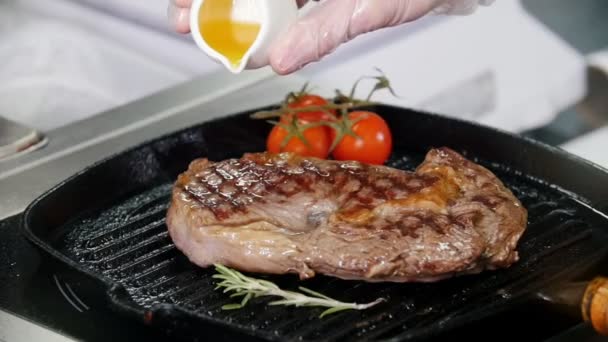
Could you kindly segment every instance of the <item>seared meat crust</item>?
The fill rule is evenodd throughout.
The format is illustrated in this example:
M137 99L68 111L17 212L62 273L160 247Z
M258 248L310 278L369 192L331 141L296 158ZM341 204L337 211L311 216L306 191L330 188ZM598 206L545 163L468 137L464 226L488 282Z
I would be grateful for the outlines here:
M493 173L448 148L432 149L415 172L407 172L387 167L300 157L290 154L246 154L242 158L215 162L204 159L193 160L188 170L179 176L175 184L167 221L170 234L176 246L194 263L203 267L218 263L246 271L277 274L296 273L303 279L312 277L317 273L348 279L403 282L416 281L433 281L459 274L479 272L483 270L507 267L518 260L516 244L526 228L527 211L515 197Z

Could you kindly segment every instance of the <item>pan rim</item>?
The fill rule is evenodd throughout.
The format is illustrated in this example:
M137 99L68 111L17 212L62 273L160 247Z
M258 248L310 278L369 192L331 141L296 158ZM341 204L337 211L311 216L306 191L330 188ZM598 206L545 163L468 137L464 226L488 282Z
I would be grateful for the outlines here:
M154 143L207 124L241 116L259 110L277 107L273 105L256 109L248 110L209 120L203 121L195 125L164 134L113 154L89 165L65 179L46 191L29 204L23 212L21 223L21 229L26 238L43 250L67 265L71 268L103 283L107 288L105 294L113 304L120 307L125 306L116 297L124 286L102 274L82 267L79 263L55 249L49 242L45 241L34 232L32 218L37 207L53 193L64 187L89 172L117 158L138 150ZM552 154L556 154L561 157L566 158L569 162L584 166L590 167L608 175L608 169L573 154L556 146L552 146L534 139L466 120L453 118L418 110L414 110L418 114L451 122L456 122L477 129L485 130L495 136L509 138L543 149ZM587 205L591 205L587 199L566 189L556 186L556 190L565 193L569 196L580 200ZM239 325L229 324L219 319L204 316L208 322L235 329ZM369 108L379 108L378 112L382 116L382 109L413 110L407 108L384 104L379 104ZM142 316L146 309L140 307L138 312L130 312ZM257 337L268 338L270 335L262 334ZM251 333L250 331L241 327L242 332ZM129 310L122 310L128 312Z

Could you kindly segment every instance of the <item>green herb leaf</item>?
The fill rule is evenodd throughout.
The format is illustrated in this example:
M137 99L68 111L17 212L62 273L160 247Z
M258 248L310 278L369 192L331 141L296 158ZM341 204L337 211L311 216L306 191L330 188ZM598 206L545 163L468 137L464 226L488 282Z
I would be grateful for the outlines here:
M317 292L304 287L299 287L299 288L301 291L317 297L326 299L331 300L333 300L329 297L324 295Z
M315 291L302 287L298 288L303 293L292 291L282 290L275 284L266 280L249 277L237 271L221 265L214 265L218 274L213 277L224 280L217 284L217 289L223 289L223 293L232 292L231 297L235 297L244 296L240 304L226 304L221 308L225 310L230 310L239 309L245 306L251 298L262 296L269 296L282 298L269 303L268 305L280 305L302 307L302 306L315 307L324 307L329 308L323 312L320 317L323 317L332 313L347 310L363 310L378 304L384 300L381 298L368 304L347 303L338 301Z
M243 299L240 305L244 307L251 298L253 296L252 293L247 293Z
M224 310L230 310L241 309L243 305L234 303L235 304L227 304L222 306L221 308Z

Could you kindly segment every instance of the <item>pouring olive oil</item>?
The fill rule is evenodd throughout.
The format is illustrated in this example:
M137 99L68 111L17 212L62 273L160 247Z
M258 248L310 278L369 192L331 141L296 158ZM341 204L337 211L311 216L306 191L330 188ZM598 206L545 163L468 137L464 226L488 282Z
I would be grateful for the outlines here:
M199 15L199 22L200 32L202 37L210 47L227 58L234 67L238 66L241 62L248 49L253 45L260 31L260 23L234 21L232 18L233 4L233 0L208 0L204 2Z

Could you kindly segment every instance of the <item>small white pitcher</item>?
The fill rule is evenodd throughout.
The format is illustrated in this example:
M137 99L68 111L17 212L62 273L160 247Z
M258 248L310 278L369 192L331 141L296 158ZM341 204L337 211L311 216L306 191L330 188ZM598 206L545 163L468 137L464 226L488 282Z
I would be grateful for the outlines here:
M214 60L222 64L234 74L240 74L243 70L257 68L268 65L269 61L269 48L273 41L291 24L298 18L298 8L295 0L232 0L231 19L236 22L256 23L260 25L260 29L256 39L243 56L239 64L235 65L225 56L208 45L201 33L199 25L199 18L204 1L217 1L215 0L194 0L191 9L190 25L191 33L197 45Z

